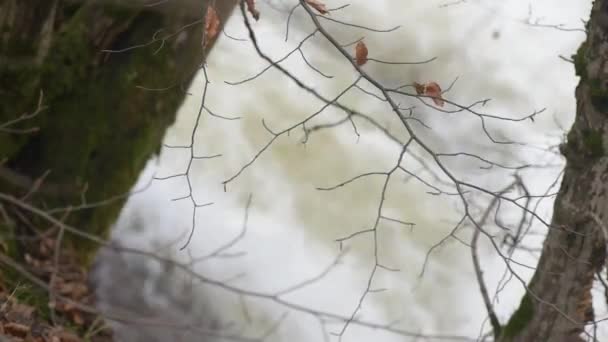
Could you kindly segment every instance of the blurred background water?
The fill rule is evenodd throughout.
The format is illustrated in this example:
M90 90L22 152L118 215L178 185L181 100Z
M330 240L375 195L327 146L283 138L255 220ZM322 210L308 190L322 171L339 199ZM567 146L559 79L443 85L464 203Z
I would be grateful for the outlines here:
M226 84L249 78L268 66L256 54L250 42L221 37L207 63L208 88L205 104L213 113L239 120L226 120L205 113L195 134L195 155L221 157L195 160L189 175L197 203L214 203L196 210L194 235L185 250L181 250L192 227L192 203L170 200L189 193L185 177L153 182L147 190L130 198L111 236L119 244L158 252L162 255L185 263L209 254L242 232L247 198L251 197L246 234L222 256L195 261L192 270L242 289L271 294L318 275L342 253L336 240L374 225L384 179L371 176L332 191L320 191L315 188L331 186L365 172L385 172L395 165L401 147L363 120L355 119L359 137L349 123L313 133L304 144L302 127L276 139L268 149L225 188L222 183L237 173L272 139L261 120L274 131L285 129L320 109L323 105L273 68L254 80L238 85ZM588 18L591 1L381 1L355 1L330 17L380 29L402 26L391 33L376 33L322 21L340 42L346 43L364 37L372 58L390 61L419 61L437 57L433 62L417 65L386 65L370 62L363 68L386 86L435 81L445 87L457 80L445 97L463 105L484 99L492 99L478 110L515 119L546 108L533 122L487 121L487 130L498 139L522 142L526 146L493 144L483 132L479 118L467 113L446 114L430 109L414 98L399 98L403 107L415 106L414 115L432 129L411 121L413 128L434 150L447 153L471 152L507 165L543 165L520 172L532 194L544 193L559 175L563 162L555 149L573 120L575 77L572 64L558 56L571 57L584 37L582 20ZM380 323L395 322L395 327L417 333L479 336L486 316L471 263L470 247L452 238L431 254L424 276L420 276L428 249L448 235L462 214L462 206L454 197L429 195L429 188L414 178L395 173L387 192L382 214L416 224L411 228L383 219L378 229L379 262L400 271L379 270L373 278L373 289L386 289L366 296L357 318ZM284 318L266 341L324 341L319 321L266 300L241 296L194 280L171 267L137 257L103 251L97 261L96 275L101 308L143 313L168 320L255 337ZM374 241L369 233L344 241L341 262L319 281L283 297L288 301L350 317L363 293L374 264ZM355 79L353 68L318 34L302 46L307 60L331 79L315 73L297 53L280 64L328 98L336 96ZM253 25L262 49L276 60L291 51L313 28L303 9L295 10L288 39L285 43L286 20L294 0L257 1L262 19ZM485 164L470 158L451 158L444 161L459 178L496 191L513 180L513 170L483 169ZM200 73L164 142L169 145L189 145L206 78ZM116 325L120 341L216 341L193 330ZM386 104L354 88L341 99L346 104L368 114L399 138L407 139L404 129ZM185 171L191 151L164 147L159 157L151 161L135 189L145 186L153 175L162 177ZM485 240L480 251L488 287L493 291L504 271L504 263ZM519 303L524 288L514 280L501 293L496 310L504 323ZM404 341L402 336L350 325L343 341ZM419 161L432 163L419 147L412 149L420 160L408 156L401 165L437 186L442 186ZM232 37L247 39L242 17L237 10L224 30ZM329 107L308 126L338 121L345 115ZM535 265L535 253L520 250L515 255L517 260ZM512 225L518 214L506 206L500 219ZM544 200L537 210L540 216L550 218L551 200ZM542 235L526 240L528 247L539 247ZM487 205L488 196L470 196L472 202ZM464 229L456 234L468 241L471 229ZM329 324L328 332L340 331L342 324ZM347 3L326 0L331 9ZM515 268L526 280L530 270ZM372 91L371 85L361 81L362 88Z

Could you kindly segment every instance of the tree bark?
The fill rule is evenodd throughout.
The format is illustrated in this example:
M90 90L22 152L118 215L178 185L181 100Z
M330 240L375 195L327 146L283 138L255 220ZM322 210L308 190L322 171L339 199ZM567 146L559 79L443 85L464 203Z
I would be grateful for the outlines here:
M176 0L160 2L153 6L144 5L155 1L99 0L0 0L0 192L18 197L28 194L27 201L43 208L56 208L80 205L83 198L92 203L128 193L149 158L159 150L165 131L174 121L176 113L186 94L186 90L212 45L202 48L205 10L210 1ZM26 215L19 215L19 209L0 202L0 213L18 213L9 219L0 216L0 251L18 259L27 252L23 237L39 234L50 224L39 225ZM106 236L124 203L122 198L103 205L69 212L66 219L69 224L92 234ZM91 242L73 239L66 241L78 250L84 265L90 261L97 248ZM235 1L217 1L218 12L223 24L234 5Z
M527 292L519 307L502 331L499 341L538 341L567 342L588 340L582 336L586 324L594 320L594 314L591 297L591 289L595 275L605 266L608 219L608 157L606 153L608 138L608 0L596 0L593 5L590 19L587 25L587 38L574 57L576 73L581 78L575 92L577 104L575 121L561 150L566 159L566 167L560 190L554 204L554 213L535 274L527 287Z

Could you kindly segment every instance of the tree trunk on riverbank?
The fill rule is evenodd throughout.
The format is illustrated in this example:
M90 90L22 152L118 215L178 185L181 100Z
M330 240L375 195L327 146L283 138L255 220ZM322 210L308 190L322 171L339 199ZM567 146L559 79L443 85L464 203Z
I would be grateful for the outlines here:
M590 291L595 277L606 265L606 241L608 222L608 157L607 153L608 125L608 0L595 0L587 28L587 38L574 57L575 68L580 80L575 92L577 105L575 121L561 150L567 161L561 188L555 202L552 223L545 241L538 266L518 309L502 332L501 341L537 341L568 342L589 340L581 337L585 326L595 320Z
M0 193L12 196L43 209L68 208L54 212L56 216L87 233L103 237L107 235L126 199L123 195L129 192L146 163L160 148L165 131L173 122L191 81L198 70L212 44L203 51L202 44L205 12L209 1L174 0L157 2L138 0L48 0L0 0ZM0 201L0 252L18 261L23 261L32 239L56 227L9 203ZM66 236L64 243L76 251L80 265L87 266L98 248L93 242ZM234 5L234 1L220 1L217 5L222 24ZM83 204L108 200L117 196L113 201L84 209L68 209Z

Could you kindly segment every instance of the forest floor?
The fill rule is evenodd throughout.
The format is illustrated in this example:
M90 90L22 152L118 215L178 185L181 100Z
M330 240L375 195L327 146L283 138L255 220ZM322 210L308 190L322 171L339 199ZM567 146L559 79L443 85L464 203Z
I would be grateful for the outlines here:
M17 283L12 282L0 272L0 342L108 342L113 340L111 332L106 327L102 319L86 308L94 308L94 297L91 290L86 269L78 265L74 253L67 248L60 248L61 243L57 243L57 239L46 236L39 239L28 246L28 252L25 256L25 263L12 270L24 280Z

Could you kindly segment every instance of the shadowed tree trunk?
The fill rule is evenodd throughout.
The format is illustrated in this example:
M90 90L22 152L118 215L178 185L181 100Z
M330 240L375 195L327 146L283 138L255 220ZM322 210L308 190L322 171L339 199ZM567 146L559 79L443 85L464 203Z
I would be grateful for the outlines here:
M185 92L207 53L202 48L205 9L210 1L198 0L145 1L156 5L145 5L144 0L0 0L0 193L21 197L28 194L26 201L44 209L79 205L84 197L89 204L129 192L148 159L158 151L165 131L174 121L176 112L185 97ZM10 218L0 215L0 251L16 259L22 258L27 251L24 237L36 235L48 227L50 223L30 222L35 215L19 215L20 209L0 201L0 214L9 213ZM66 222L90 234L106 236L124 202L123 198L101 206L67 212ZM83 264L87 264L97 249L89 242L69 238L66 242L76 248ZM217 1L217 7L223 24L235 1Z
M589 340L581 337L586 323L595 320L591 297L591 289L594 277L606 264L606 241L608 222L608 157L605 150L608 134L608 0L595 0L587 26L587 38L574 57L576 72L581 79L575 91L577 104L575 121L561 150L567 161L561 188L554 204L554 216L544 244L538 266L519 307L502 332L501 341L539 341L568 342Z

